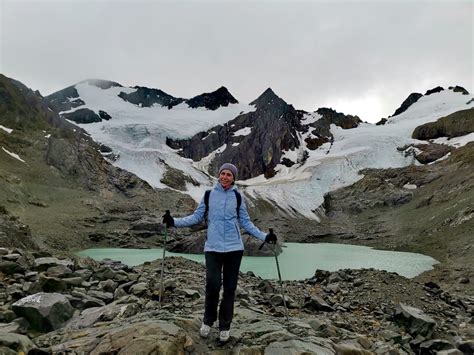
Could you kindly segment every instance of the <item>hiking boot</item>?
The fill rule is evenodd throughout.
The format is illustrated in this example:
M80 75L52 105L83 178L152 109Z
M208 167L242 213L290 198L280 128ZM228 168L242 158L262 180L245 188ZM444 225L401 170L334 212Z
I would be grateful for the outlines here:
M211 327L203 323L201 326L200 331L199 333L201 337L206 338L207 338L211 330Z
M230 330L223 330L221 331L220 331L219 335L219 339L221 342L225 342L229 340L230 336Z

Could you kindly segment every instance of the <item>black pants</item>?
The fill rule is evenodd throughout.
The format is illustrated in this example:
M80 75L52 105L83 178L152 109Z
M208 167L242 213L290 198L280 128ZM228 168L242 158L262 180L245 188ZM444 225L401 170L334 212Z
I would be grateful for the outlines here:
M206 268L206 283L205 310L203 323L212 327L217 318L217 310L219 299L219 293L223 279L223 298L220 304L219 313L219 330L229 330L233 316L234 303L240 265L243 254L242 250L224 253L212 252L205 252Z

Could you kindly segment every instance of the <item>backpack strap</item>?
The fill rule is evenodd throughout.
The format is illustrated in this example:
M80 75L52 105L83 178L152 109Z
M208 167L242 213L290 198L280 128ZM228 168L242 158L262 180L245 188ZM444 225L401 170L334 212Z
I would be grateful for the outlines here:
M205 192L204 199L205 207L205 211L204 216L205 222L207 225L207 220L209 208L209 201L211 190L206 190Z
M235 194L237 202L237 209L236 207L237 218L241 217L240 216L239 212L242 201L242 199L241 195L237 190L233 190Z

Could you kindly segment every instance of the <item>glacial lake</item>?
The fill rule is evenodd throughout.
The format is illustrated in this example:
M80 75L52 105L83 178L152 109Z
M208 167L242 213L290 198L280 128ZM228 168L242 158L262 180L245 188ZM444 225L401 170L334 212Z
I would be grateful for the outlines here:
M393 272L408 278L414 277L425 271L431 270L438 261L428 256L415 253L377 250L368 247L342 244L323 243L315 244L293 243L285 243L283 251L278 257L282 278L286 280L301 280L313 276L316 269L332 271L348 268L352 269L371 268ZM162 248L146 249L100 248L93 248L76 253L81 256L88 256L99 261L106 258L118 261L130 266L134 266L157 259L162 259ZM240 270L244 272L251 271L262 278L273 279L278 279L275 257L266 257L244 256L242 262ZM204 255L174 253L166 251L166 256L180 256L198 262L204 263Z

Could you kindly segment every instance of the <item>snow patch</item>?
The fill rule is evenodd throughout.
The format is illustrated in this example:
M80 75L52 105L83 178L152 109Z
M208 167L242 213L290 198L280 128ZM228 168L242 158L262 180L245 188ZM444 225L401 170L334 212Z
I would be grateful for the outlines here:
M12 157L24 163L27 163L24 160L19 157L20 156L16 154L9 151L3 147L2 146L2 150Z
M441 137L430 141L433 143L444 144L449 145L455 147L461 147L473 141L474 141L474 133L471 133L466 135L458 137L451 138L445 137Z
M245 136L250 134L252 129L251 127L245 127L241 129L240 129L233 133L234 136Z
M0 125L0 129L8 133L9 134L14 130L9 128L8 128L4 126Z

